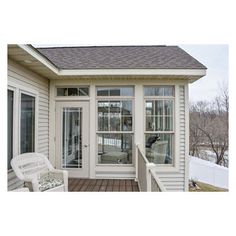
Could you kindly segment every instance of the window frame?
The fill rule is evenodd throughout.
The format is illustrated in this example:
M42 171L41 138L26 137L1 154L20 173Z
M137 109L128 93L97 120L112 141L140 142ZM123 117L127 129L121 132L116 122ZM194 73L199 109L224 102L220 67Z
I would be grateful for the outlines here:
M82 99L80 98L85 99L90 97L90 86L88 85L57 85L59 86L55 86L55 96L58 100L58 98L61 99L70 99L74 98L75 99L77 98ZM58 96L57 93L57 89L59 88L63 89L74 88L88 88L88 95L83 96L79 95L75 96Z
M143 102L144 110L144 149L145 151L146 135L151 134L169 134L173 135L172 142L172 163L170 164L156 164L157 168L162 171L162 170L166 171L176 169L177 165L176 148L176 116L177 118L176 112L176 108L177 96L178 92L177 90L177 86L172 85L168 85L162 84L164 85L154 85L152 86L148 85L144 85L143 88L143 93L144 99L143 97L144 104ZM173 126L171 131L165 131L164 128L165 120L165 116L163 115L163 129L162 131L147 131L146 128L146 101L169 101L171 100L173 102L172 125ZM149 88L148 87L152 88L155 87L173 87L173 96L154 96L156 95L150 96L145 96L145 88ZM164 115L165 111L163 106L163 113ZM153 116L157 117L156 115Z
M135 157L134 153L135 149L135 140L134 142L135 136L135 122L134 118L135 114L134 106L135 102L135 87L133 86L123 86L125 85L119 86L114 86L110 85L108 86L96 86L95 89L95 97L96 103L95 101L96 107L95 111L96 113L95 117L96 121L95 127L96 135L96 155L98 152L98 135L101 134L131 134L132 136L132 163L130 164L109 164L99 163L98 160L97 155L96 158L95 165L98 166L103 166L122 167L134 167L135 165ZM127 100L132 102L132 130L130 131L99 131L98 128L98 102L101 101L127 101ZM133 96L97 96L97 88L101 88L99 87L105 88L105 87L109 88L118 87L118 88L123 87L128 87L133 88Z
M33 97L34 97L35 101L34 122L34 152L37 152L38 134L38 129L37 131L38 123L38 112L37 105L38 107L37 100L37 95L31 92L24 90L20 90L19 93L19 127L19 155L21 152L21 98L22 94L27 95Z
M26 88L25 86L17 84L13 82L9 81L8 84L7 89L13 91L14 96L13 105L13 157L14 157L20 154L21 132L20 134L21 120L21 93L31 96L35 98L35 131L34 144L34 148L35 152L38 152L38 118L39 114L38 110L39 102L39 92L35 90L30 88ZM8 171L8 172L13 171L11 167Z

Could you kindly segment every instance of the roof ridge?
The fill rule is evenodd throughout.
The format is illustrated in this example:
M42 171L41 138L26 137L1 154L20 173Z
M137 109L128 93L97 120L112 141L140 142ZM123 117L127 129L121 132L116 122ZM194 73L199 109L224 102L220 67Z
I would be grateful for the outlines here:
M104 47L106 48L111 47L109 48L122 47L177 47L179 46L174 46L170 45L172 46L162 45L105 45L97 46L93 45L95 46L61 46L45 47L35 47L37 48L33 47L36 49L50 49L67 48L104 48Z

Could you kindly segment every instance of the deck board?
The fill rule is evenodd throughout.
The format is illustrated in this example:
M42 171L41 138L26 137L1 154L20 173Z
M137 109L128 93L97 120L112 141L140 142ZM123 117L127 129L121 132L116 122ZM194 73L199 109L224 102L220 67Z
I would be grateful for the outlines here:
M138 192L139 190L137 183L133 180L127 179L128 180L122 179L80 179L70 178L68 182L69 186L68 188L70 192L106 192L104 191L110 192L114 191L115 192Z

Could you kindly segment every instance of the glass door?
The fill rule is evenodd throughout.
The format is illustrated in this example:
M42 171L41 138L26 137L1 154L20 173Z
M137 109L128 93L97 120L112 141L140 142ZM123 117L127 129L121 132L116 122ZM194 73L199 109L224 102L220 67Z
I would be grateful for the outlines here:
M82 102L80 103L76 102L58 102L56 112L56 152L59 154L55 156L58 157L57 163L57 167L61 169L65 169L69 171L69 177L88 177L88 155L89 151L88 144L89 140L88 115L88 102Z

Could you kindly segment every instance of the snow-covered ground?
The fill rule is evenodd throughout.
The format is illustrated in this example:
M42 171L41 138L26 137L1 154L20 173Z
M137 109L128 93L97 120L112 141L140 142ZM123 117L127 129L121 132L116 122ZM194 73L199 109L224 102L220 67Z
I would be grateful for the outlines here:
M199 156L201 159L209 161L215 163L216 161L216 154L210 150L207 150L203 149L205 150L200 150L199 152ZM226 151L224 157L224 158L228 160L228 151Z
M225 188L229 189L228 188L228 168L221 166L218 165L209 161L203 160L199 158L191 156L189 158L189 179L191 179L205 183L218 187Z

